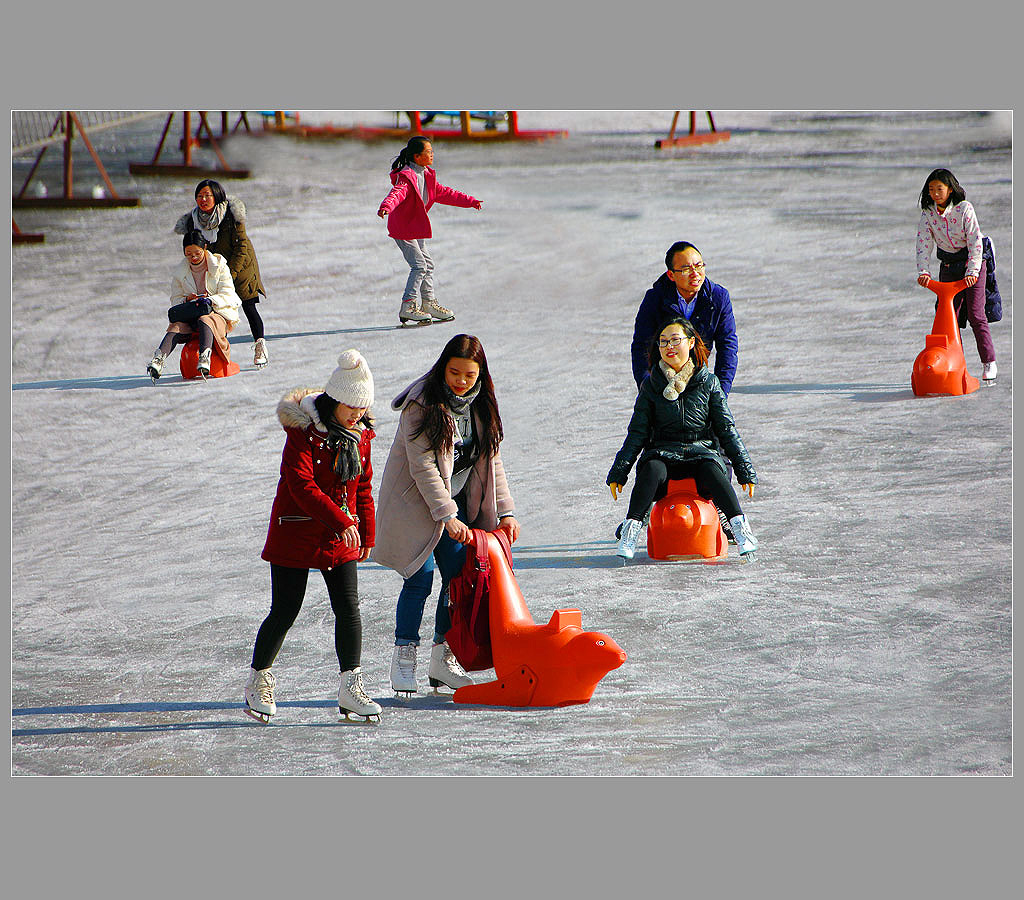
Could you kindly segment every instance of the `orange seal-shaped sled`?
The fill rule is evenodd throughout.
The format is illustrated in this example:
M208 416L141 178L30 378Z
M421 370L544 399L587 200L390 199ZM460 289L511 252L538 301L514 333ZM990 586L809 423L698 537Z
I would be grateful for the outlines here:
M488 534L490 638L496 676L494 681L457 688L453 696L454 702L497 706L530 707L563 706L588 702L601 678L624 662L627 654L608 636L598 632L583 632L581 625L581 612L577 609L556 610L547 625L535 625L508 562L494 534Z
M195 334L181 349L179 366L182 377L186 379L193 379L198 377L199 335ZM228 377L240 372L240 366L236 363L225 359L215 341L210 363L210 378Z
M651 559L661 560L705 558L714 559L727 557L727 543L716 508L711 502L698 495L694 478L668 481L666 496L655 503L652 509L647 534L647 554Z
M980 388L980 381L968 374L958 325L953 306L953 297L967 287L965 280L942 282L933 279L925 286L939 296L932 332L926 336L926 347L917 357L914 364L911 381L913 393L917 396L942 395L965 395Z

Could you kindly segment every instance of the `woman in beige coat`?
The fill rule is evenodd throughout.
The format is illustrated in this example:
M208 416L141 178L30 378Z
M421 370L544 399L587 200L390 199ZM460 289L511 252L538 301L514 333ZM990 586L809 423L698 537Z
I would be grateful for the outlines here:
M227 262L223 257L207 250L208 243L201 233L193 230L186 233L183 239L183 260L173 274L170 295L170 307L192 300L207 298L209 311L190 321L170 321L163 339L146 370L154 382L160 377L167 357L176 345L187 343L197 331L200 339L198 370L205 377L209 374L211 357L215 344L219 355L227 362L231 361L227 336L239 320L238 310L242 304L236 292Z
M428 676L431 686L457 688L472 683L444 641L450 625L446 588L465 560L465 543L471 539L471 527L489 531L502 528L513 543L519 531L499 449L503 432L484 350L476 337L460 333L450 340L429 372L398 394L391 406L402 413L382 478L377 507L377 535L372 557L377 562L400 573L405 580L397 603L394 657L390 671L394 691L411 695L417 690L415 673L419 631L425 602L431 591L435 566L442 577Z

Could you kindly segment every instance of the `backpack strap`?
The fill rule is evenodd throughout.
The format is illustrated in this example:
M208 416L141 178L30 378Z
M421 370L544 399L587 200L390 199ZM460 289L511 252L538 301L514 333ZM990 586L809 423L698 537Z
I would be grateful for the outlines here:
M511 551L511 546L507 535L505 531L501 529L496 529L493 533L502 549L511 569L513 567L513 563Z
M476 575L474 586L470 624L471 631L475 634L478 616L482 606L481 600L488 580L490 568L488 554L487 533L479 529L473 529L473 542L474 564Z

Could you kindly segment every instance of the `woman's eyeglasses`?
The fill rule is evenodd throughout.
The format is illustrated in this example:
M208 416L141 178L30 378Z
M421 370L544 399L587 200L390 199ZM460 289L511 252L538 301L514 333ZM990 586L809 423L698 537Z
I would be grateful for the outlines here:
M702 272L705 268L705 263L702 261L695 264L672 269L674 273L680 274L693 272L696 273Z
M677 348L683 343L683 338L679 336L676 336L668 339L659 339L658 343L660 348L670 348L668 347Z

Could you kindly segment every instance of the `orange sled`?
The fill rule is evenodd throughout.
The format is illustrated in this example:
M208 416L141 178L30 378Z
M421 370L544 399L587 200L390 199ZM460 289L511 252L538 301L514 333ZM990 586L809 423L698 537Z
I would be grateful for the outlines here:
M490 682L458 688L453 695L453 702L512 707L550 707L588 703L600 678L626 661L626 654L610 636L597 632L583 632L581 625L581 612L577 609L556 610L547 625L535 625L507 560L494 534L487 534L488 558L491 567L489 587L489 616L491 643L496 679Z
M939 296L932 332L926 336L925 349L917 356L913 368L911 383L915 396L964 395L980 388L980 381L968 374L959 328L953 306L953 297L967 287L966 281L942 282L933 279L925 286Z

